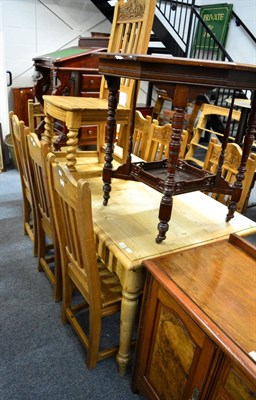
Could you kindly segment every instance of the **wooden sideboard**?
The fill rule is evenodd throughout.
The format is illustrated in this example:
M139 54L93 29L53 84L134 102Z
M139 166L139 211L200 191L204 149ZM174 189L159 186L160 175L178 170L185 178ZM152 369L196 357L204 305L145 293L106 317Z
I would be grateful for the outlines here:
M108 38L99 38L80 38L78 45L72 47L59 50L33 58L34 64L36 84L35 85L35 95L38 101L43 105L43 95L48 94L72 96L95 97L99 96L101 77L98 73L98 57L91 57L92 54L101 49L105 51L108 45Z
M230 238L157 258L144 262L148 272L144 293L132 381L133 392L138 390L149 399L188 400L254 400L256 396L256 296L255 285L256 247L235 234L231 234Z

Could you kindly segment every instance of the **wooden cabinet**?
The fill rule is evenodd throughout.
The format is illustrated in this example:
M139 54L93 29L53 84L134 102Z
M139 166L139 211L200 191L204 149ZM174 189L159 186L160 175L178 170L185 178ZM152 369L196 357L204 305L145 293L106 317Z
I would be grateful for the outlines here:
M208 400L251 400L256 398L256 365L249 353L256 349L256 314L255 281L256 247L239 238L234 234L229 239L164 256L145 262L148 272L143 301L132 381L133 390L142 392L148 399L191 400L203 399Z
M97 51L105 51L108 45L108 37L104 38L93 37L95 38L79 38L78 46L62 49L57 51L33 58L35 71L35 79L37 79L35 86L35 95L38 101L43 105L43 95L48 94L74 96L99 97L101 77L98 73L98 58L90 56Z
M207 377L217 348L209 338L167 292L155 280L148 295L148 302L147 306L149 311L145 320L147 328L145 333L148 337L152 333L150 339L143 342L142 354L147 354L149 357L143 357L140 362L140 370L147 372L143 378L148 382L147 389L150 398L154 398L180 400L184 398L190 398L193 394L201 392Z
M24 121L25 125L28 125L28 100L30 99L34 99L34 89L31 87L13 87L12 89L13 101L13 110L20 120Z

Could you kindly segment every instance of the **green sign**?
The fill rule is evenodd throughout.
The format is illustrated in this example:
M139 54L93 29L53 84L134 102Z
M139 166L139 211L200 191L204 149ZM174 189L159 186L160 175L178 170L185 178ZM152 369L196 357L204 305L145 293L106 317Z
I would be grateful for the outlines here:
M225 46L229 24L231 19L233 4L219 4L217 5L210 5L201 7L200 11L200 15L203 20L207 26L212 32L222 45ZM197 27L194 46L197 50L204 49L216 50L219 47L214 44L214 42L210 35L202 25L200 22Z

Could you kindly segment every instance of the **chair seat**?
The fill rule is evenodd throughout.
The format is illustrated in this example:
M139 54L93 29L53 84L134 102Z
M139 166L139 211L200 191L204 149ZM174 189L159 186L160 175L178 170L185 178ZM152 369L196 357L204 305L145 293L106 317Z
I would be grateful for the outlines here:
M108 270L104 264L98 259L97 261L99 272L100 281L101 287L101 308L103 309L108 307L121 301L122 295L122 291L119 279L118 279L117 275ZM88 280L85 272L81 267L78 271L71 261L68 265L68 269L69 273L78 289L83 296L86 301L89 302L88 295L89 291L88 284Z
M108 270L104 264L99 260L98 259L98 263L101 285L101 290L102 308L104 308L110 305L119 301L121 301L122 295L122 290L119 279L118 279L117 275Z

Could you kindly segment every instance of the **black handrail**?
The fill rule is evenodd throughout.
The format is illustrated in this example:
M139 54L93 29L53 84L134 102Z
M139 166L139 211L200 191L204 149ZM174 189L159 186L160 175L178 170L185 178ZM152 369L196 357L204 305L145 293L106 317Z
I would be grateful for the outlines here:
M211 40L208 41L214 43L216 59L231 61L233 60L228 54L221 43L218 40L202 19L198 11L202 6L195 5L195 0L158 0L156 6L158 10L176 36L178 42L182 43L183 49L183 53L185 57L191 56L200 58L207 58L208 55L213 60L213 55L209 48L205 50L204 54L199 56L194 54L194 56L192 54L192 45L196 32L195 25L200 24ZM231 18L235 19L236 25L241 27L252 41L256 44L256 38L236 13L232 10ZM172 42L168 50L174 55L179 56L181 54L175 54L175 49Z
M216 48L215 58L219 60L219 56L222 61L226 60L230 62L234 61L217 38L212 32L202 18L195 8L193 7L192 12L195 17L194 20L194 29L193 36L191 35L190 47L191 51L190 55L194 58L204 58L205 52L207 56L206 59L210 59L210 53L213 52L210 47L213 43L213 47ZM195 38L196 32L201 29L201 40L199 45L204 45L206 40L206 36L210 37L208 49L207 46L204 50L198 51L196 54L196 49L193 50L193 42ZM202 34L205 32L207 35ZM212 58L213 60L213 53Z
M184 0L180 1L174 0L158 0L156 6L161 15L170 26L173 31L177 36L177 38L182 44L184 48L184 56L189 56L195 58L220 59L222 60L233 61L231 57L220 42L201 17L199 13L196 9L199 6L195 6L195 0ZM204 51L193 51L193 45L196 34L201 31L200 47L205 47ZM170 49L171 55L178 56L180 54L174 54L174 49L172 45ZM209 46L203 46L206 42L206 37L208 37ZM210 49L213 44L214 52ZM203 35L204 32L208 35ZM181 30L181 25L183 26Z
M232 17L235 18L235 22L237 26L241 26L254 42L255 44L256 42L256 38L244 23L236 13L232 10Z

